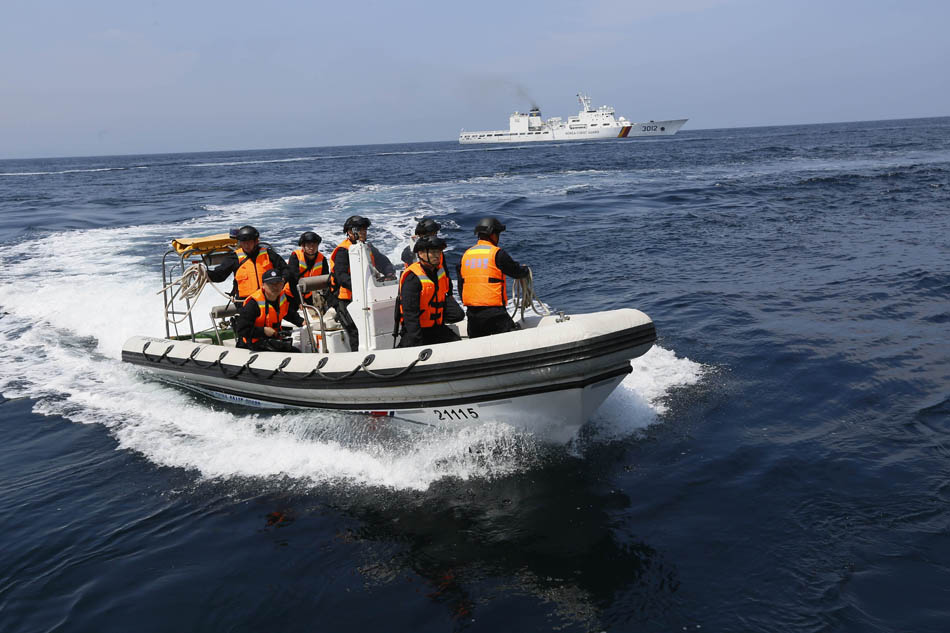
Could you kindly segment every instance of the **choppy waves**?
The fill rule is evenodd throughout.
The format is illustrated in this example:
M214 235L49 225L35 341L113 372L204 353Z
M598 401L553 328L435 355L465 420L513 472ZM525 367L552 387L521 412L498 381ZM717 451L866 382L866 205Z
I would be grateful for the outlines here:
M170 236L167 224L68 232L12 246L0 276L0 285L19 288L22 276L31 278L30 293L7 293L2 300L0 343L7 350L0 372L0 391L8 398L34 398L36 413L61 415L79 423L104 425L117 440L117 448L134 450L159 465L185 469L206 478L253 477L289 477L319 485L335 483L396 488L423 489L445 477L465 479L491 477L528 468L548 449L542 444L503 425L486 424L478 428L455 431L403 427L396 423L324 411L291 411L275 414L260 414L218 404L152 380L119 361L124 340L136 334L164 334L157 262ZM295 196L211 208L211 215L175 226L176 235L218 232L222 225L252 222L262 227L281 226L273 241L280 251L289 250L300 227L312 227L331 235L346 215L373 202L380 189L368 188L341 197ZM642 358L592 422L611 438L629 435L657 421L664 411L663 396L668 388L700 380L702 367L659 347ZM417 207L409 204L405 209L374 214L376 234L384 248L397 256ZM220 297L208 289L194 312L203 315ZM314 204L331 209L330 217L307 225ZM37 269L37 261L71 262L71 266Z

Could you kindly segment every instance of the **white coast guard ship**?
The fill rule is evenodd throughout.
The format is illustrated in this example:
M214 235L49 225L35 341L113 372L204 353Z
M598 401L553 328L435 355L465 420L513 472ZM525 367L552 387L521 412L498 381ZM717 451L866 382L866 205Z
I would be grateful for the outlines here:
M649 136L670 136L676 133L688 119L653 121L638 123L629 121L624 117L614 118L615 110L608 105L593 109L589 95L577 94L582 108L576 116L569 116L566 122L559 117L553 117L544 122L538 107L534 107L526 114L515 111L509 118L509 130L467 132L462 129L458 141L463 144L486 143L516 143L538 141L560 141L642 137Z

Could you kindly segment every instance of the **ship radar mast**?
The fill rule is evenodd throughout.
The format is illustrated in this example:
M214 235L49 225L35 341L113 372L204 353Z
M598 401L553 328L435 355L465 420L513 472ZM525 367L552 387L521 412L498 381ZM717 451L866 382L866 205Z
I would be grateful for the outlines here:
M581 93L577 93L577 96L582 106L583 111L590 112L594 111L591 107L591 98L587 95Z

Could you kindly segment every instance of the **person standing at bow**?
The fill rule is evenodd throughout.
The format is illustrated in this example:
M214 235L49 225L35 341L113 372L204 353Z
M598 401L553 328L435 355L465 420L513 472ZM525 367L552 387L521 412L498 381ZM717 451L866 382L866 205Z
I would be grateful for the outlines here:
M447 243L437 236L418 238L413 248L418 260L407 268L400 278L398 311L401 325L400 341L397 347L401 348L457 341L461 338L445 324L445 310L447 302L452 301L452 282L447 272L442 265L442 255Z
M458 267L459 285L462 302L467 308L468 337L474 338L507 332L519 329L507 312L507 292L506 275L516 279L527 277L530 273L529 269L513 260L509 254L498 246L500 234L507 227L494 217L486 217L478 222L474 231L478 238L477 243L465 252Z
M259 233L255 227L247 225L240 228L236 233L239 249L226 255L224 262L218 266L207 271L209 280L216 283L223 281L234 273L234 284L230 294L235 304L239 305L254 292L261 289L263 274L270 270L275 270L283 278L286 273L286 263L272 248L260 249Z
M289 285L299 301L313 305L313 292L307 292L303 297L299 296L297 285L300 280L304 278L329 274L329 266L328 261L318 249L322 238L314 232L308 231L302 234L298 241L299 248L292 252L288 260L287 274Z
M262 287L246 298L240 312L235 319L234 329L237 339L237 346L257 351L300 352L289 342L281 338L281 322L285 320L298 326L303 326L304 321L297 311L299 304L281 275L275 270L270 270L263 274Z

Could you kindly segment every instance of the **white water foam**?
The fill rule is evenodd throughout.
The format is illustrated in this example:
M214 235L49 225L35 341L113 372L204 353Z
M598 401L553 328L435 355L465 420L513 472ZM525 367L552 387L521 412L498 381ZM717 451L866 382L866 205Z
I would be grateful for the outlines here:
M621 383L595 414L592 427L592 437L598 441L616 440L636 434L656 422L668 409L666 398L672 388L696 384L703 378L706 368L699 363L676 356L675 352L655 345L644 355L631 362L633 370Z
M120 361L123 341L136 334L164 335L158 262L171 237L217 233L228 227L248 222L258 225L283 254L289 251L301 229L315 228L333 242L343 218L370 204L387 205L387 211L374 214L374 236L385 250L396 254L410 231L421 203L432 204L442 218L453 214L444 192L421 188L416 191L370 189L334 196L297 196L212 208L209 216L177 224L171 236L167 224L65 232L8 246L0 272L0 350L0 391L8 398L32 397L36 413L63 416L78 423L104 425L121 448L136 451L158 465L187 469L205 478L286 477L317 486L332 483L422 490L443 477L462 479L492 477L529 468L550 448L501 424L455 430L406 427L383 420L311 410L264 414L216 403L147 378L143 372ZM633 364L635 368L593 419L613 436L627 434L657 421L663 410L663 397L671 386L699 381L702 367L657 347ZM194 313L204 315L220 298L208 289ZM68 267L57 269L48 262L69 262Z
M25 172L0 172L0 176L36 176L55 175L79 173L105 172L120 171L125 171L137 169L148 169L148 166L135 166L131 167L114 167L100 168L78 169L72 169L57 171Z

